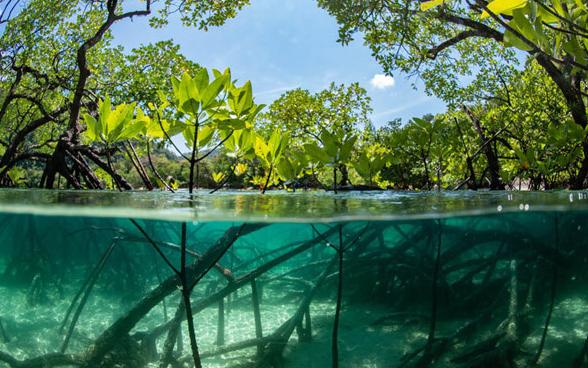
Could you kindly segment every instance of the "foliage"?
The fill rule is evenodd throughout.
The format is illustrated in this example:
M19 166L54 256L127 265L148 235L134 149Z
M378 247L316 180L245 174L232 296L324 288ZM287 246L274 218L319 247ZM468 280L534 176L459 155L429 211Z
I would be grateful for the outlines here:
M374 185L381 171L386 165L386 157L383 151L376 146L368 146L365 150L358 155L357 160L353 164L353 166L356 171L367 184Z
M267 141L261 136L259 134L256 138L254 146L255 152L263 166L267 171L265 182L261 188L262 193L267 189L269 185L275 183L275 179L272 175L277 165L282 159L286 147L290 136L286 133L284 134L277 130L274 130Z
M586 111L588 58L588 8L582 1L570 0L551 0L547 1L529 0L506 1L502 0L465 2L432 0L421 2L389 1L386 6L379 6L379 0L360 2L336 0L318 0L319 5L328 10L337 20L340 25L340 41L347 44L356 32L361 30L365 40L386 72L391 73L397 70L419 75L423 78L427 90L446 100L451 108L459 108L462 103L482 104L484 98L498 94L518 71L511 66L526 55L528 62L535 60L542 70L556 86L559 97L563 99L574 123L583 129L588 125L588 116ZM588 173L588 142L583 141L581 149L583 158L572 179L574 188L584 187ZM514 53L515 48L526 53Z
M314 142L305 144L304 148L309 157L316 163L332 168L333 174L333 189L336 193L337 187L337 182L336 175L338 167L346 164L350 162L353 146L357 140L357 136L352 134L347 133L344 129L340 127L333 134L324 128L320 135L320 146Z
M142 130L144 125L142 120L134 120L135 104L120 104L112 108L110 97L106 96L105 100L98 101L98 119L87 113L83 115L87 127L86 132L87 138L91 141L100 141L108 145L121 141L133 138Z
M577 0L474 1L440 0L409 2L404 0L378 1L317 0L340 24L340 41L347 44L359 30L386 73L405 72L423 79L426 91L443 99L449 108L443 115L415 117L402 125L398 120L375 130L370 119L371 103L366 90L356 83L346 85L333 83L319 92L297 89L284 93L263 112L264 106L255 103L251 82L236 85L229 69L209 71L183 56L173 41L163 41L128 50L112 45L111 26L135 17L147 17L151 26L162 27L176 13L184 25L203 29L220 25L237 14L249 1L195 1L163 0L152 8L151 1L28 0L13 14L1 19L0 50L0 185L107 189L200 187L258 187L263 191L271 187L370 188L424 189L443 188L515 188L523 184L532 188L585 187L588 173L588 140L587 136L588 6Z
M170 77L185 72L194 76L200 67L180 54L178 46L169 41L165 41L144 45L129 51L112 44L111 28L115 23L127 21L136 17L147 17L153 25L163 25L173 13L181 13L183 24L204 29L222 24L248 3L244 1L181 1L169 0L155 5L155 1L101 0L97 1L75 0L60 1L48 0L21 0L14 11L5 12L4 5L0 5L3 18L0 33L0 118L3 128L0 132L0 168L0 182L8 181L7 171L14 166L25 166L27 161L44 161L46 170L39 185L50 188L57 186L57 178L65 178L68 186L99 188L102 181L96 171L105 165L103 161L109 150L97 150L93 147L73 150L72 146L79 147L83 125L92 120L86 116L99 117L98 108L99 97L111 96L113 104L132 103L147 111L149 102L156 102L160 90L166 97L173 93ZM95 138L90 130L83 135L91 141L99 137L101 142L110 145L115 141L114 150L125 149L124 137L107 136L101 130ZM82 177L73 176L73 172L83 172ZM161 119L171 119L166 113Z
M370 105L371 101L366 92L358 83L353 83L347 86L331 83L329 87L312 95L308 90L298 89L286 92L269 106L269 110L261 116L257 126L263 133L277 129L292 134L292 143L297 146L301 146L306 143L314 140L324 130L335 130L340 128L348 132L356 130L363 130L367 127L371 127L369 116L372 110Z

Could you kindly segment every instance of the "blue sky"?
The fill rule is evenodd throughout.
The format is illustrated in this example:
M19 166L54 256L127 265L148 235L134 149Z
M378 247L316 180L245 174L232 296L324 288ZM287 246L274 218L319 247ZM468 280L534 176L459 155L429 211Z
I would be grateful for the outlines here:
M342 46L336 42L338 28L335 20L323 10L318 8L314 0L253 0L252 5L246 8L234 19L230 20L222 27L212 28L206 32L184 27L175 21L163 29L149 28L145 19L137 18L130 22L122 22L113 26L114 40L129 48L160 40L172 39L181 46L182 54L206 67L222 69L230 67L235 77L242 81L252 80L256 102L269 104L287 90L299 87L315 92L325 88L332 82L339 83L359 82L367 91L372 100L373 113L372 120L377 126L395 118L406 120L414 116L445 111L445 106L440 100L426 95L420 87L416 92L411 85L414 81L396 73L393 81L382 76L374 78L377 74L382 74L382 70L360 39L347 46Z

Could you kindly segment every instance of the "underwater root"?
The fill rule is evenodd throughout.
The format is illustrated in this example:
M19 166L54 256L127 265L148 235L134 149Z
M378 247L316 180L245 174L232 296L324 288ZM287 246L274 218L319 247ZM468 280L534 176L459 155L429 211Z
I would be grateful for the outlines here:
M531 307L531 302L533 298L536 267L527 289L527 294L524 302L522 308L519 308L519 282L517 274L518 260L511 259L509 266L510 271L508 316L498 327L494 334L490 337L474 345L450 360L455 363L463 364L469 367L487 367L491 366L502 367L512 367L516 366L515 360L517 356L521 351L521 346L528 335L530 331L529 322Z
M245 274L236 278L226 286L192 305L194 313L198 313L205 308L220 302L224 298L243 287L251 284L252 290L251 298L254 303L253 281L280 264L320 243L322 237L316 237L281 255ZM224 353L243 349L254 346L258 346L258 351L265 351L267 346L285 346L283 331L288 332L288 338L296 327L300 325L303 317L308 314L308 305L311 301L305 298L302 307L306 306L306 309L302 308L302 312L295 315L295 319L286 323L274 334L265 337L261 336L261 327L256 334L261 337L225 346L219 347L213 351L200 354L201 358L204 358ZM155 329L159 333L167 329L168 335L164 346L164 350L159 367L166 367L177 362L172 353L175 342L173 336L177 335L171 328L179 328L179 324L184 318L184 312L178 309L173 319ZM310 283L309 296L314 294L313 288L316 284ZM141 333L134 336L143 339L142 335L149 335L153 338L152 333ZM192 356L187 356L178 360L181 362L185 359L191 360ZM264 362L269 359L265 355L261 357ZM310 321L308 320L306 329L310 329ZM332 229L328 234L335 233ZM321 280L330 273L327 272Z
M324 282L327 276L335 264L336 256L314 283L312 287L309 291L301 300L293 316L281 325L270 335L258 337L215 348L216 349L210 351L201 353L201 358L206 358L228 353L253 347L258 347L258 360L255 366L259 368L281 366L280 360L285 347L292 334L308 315L309 306L315 295L317 290ZM191 361L191 356L187 355L178 360L179 363L187 363ZM311 325L307 321L307 328Z
M258 361L256 367L270 367L281 366L280 362L283 351L290 337L296 328L302 321L318 289L324 282L327 276L335 265L338 258L336 255L330 263L319 277L310 291L305 296L300 303L294 315L276 330L272 336L275 337L263 348L263 354Z
M2 322L2 320L0 317L0 335L5 343L9 343L10 341L10 339L6 331Z
M443 244L440 229L437 234L433 225L422 231L406 231L394 246L381 245L377 250L366 247L381 238L381 226L360 232L361 242L345 254L345 280L354 280L343 289L346 295L378 297L399 310L383 310L387 315L375 314L371 326L396 325L417 325L420 339L398 363L403 367L453 366L460 367L513 367L539 360L556 303L556 282L564 283L564 276L558 277L557 270L566 275L561 256L567 253L551 250L553 257L543 257L549 248L545 246L531 248L535 241L495 239L489 244L487 239L457 233L452 226L443 226ZM342 245L340 228L334 226L315 238L281 247L281 252L272 257L260 252L252 268L236 266L233 259L228 270L219 263L219 258L230 253L234 242L243 235L256 231L263 225L246 224L228 229L220 239L201 255L186 249L184 253L194 261L186 265L184 282L175 274L167 278L159 276L155 287L93 341L88 340L89 348L77 354L49 354L31 359L20 360L8 353L0 352L0 367L5 363L14 368L73 366L82 368L143 367L148 363L163 368L191 365L190 348L181 346L187 314L185 301L174 302L175 313L143 331L134 331L136 325L149 313L176 294L182 286L188 285L190 292L205 274L220 272L221 276L213 278L208 288L202 286L203 296L192 296L191 306L194 316L205 308L218 307L217 345L199 354L202 359L239 351L258 367L279 366L283 364L283 351L296 330L299 343L312 339L309 306L317 289L322 286L321 298L331 298L339 277L343 280L342 263L337 273L337 261L343 262L342 251L332 259L324 257L328 253L317 245L338 234ZM270 283L279 284L280 295L287 295L288 301L297 302L295 313L275 330L262 331L259 305L263 290ZM239 342L225 341L224 318L227 308L235 305L235 300L245 305L255 323L255 337ZM538 320L541 316L541 342L532 354L524 352L523 345L529 335L531 319ZM137 234L118 238L122 241L149 243L156 249L170 249L169 254L182 249L176 244L144 239ZM574 368L588 367L588 337L580 350L580 340ZM534 291L537 286L540 301L545 301L545 311L531 308ZM276 267L298 255L308 261L294 266ZM538 272L543 264L552 265L554 271L551 275ZM0 341L7 338L0 319ZM65 332L70 325L67 317L62 327ZM67 314L73 314L76 308L72 305Z
M165 298L178 289L182 284L180 279L176 275L172 275L149 293L129 311L112 325L97 338L94 343L89 349L87 353L87 367L96 366L105 355L114 348L118 340L122 337L127 336L131 329L148 313ZM197 262L193 263L186 267L186 280L194 286L219 260L239 237L258 230L264 226L263 224L247 224L240 226L235 226L228 229L223 235Z
M122 240L128 242L149 243L161 258L173 272L179 272L169 261L162 251L163 248L178 252L182 252L182 249L180 245L164 241L156 241L150 237L147 233L135 220L131 219L131 223L139 230L142 235L142 237L126 234ZM217 262L214 266L215 270L228 281L233 281L232 271ZM194 258L199 259L203 256L199 253L190 249L185 249L186 254Z
M573 364L573 368L577 368L586 367L588 364L588 336L587 336L582 347L582 349L580 353L576 358Z
M107 249L101 257L98 263L92 271L74 298L68 309L65 317L60 328L60 332L62 332L66 325L72 311L81 296L81 300L73 316L69 327L61 348L60 352L65 353L77 322L93 288L101 273L108 259L112 253L117 243L115 240Z
M170 322L170 326L164 344L163 352L160 361L159 368L166 368L174 362L175 358L173 355L174 346L175 347L179 337L181 329L180 329L182 320L185 318L185 303L181 300L173 318Z
M80 353L73 354L53 353L26 360L19 360L7 353L0 353L0 362L6 363L13 368L48 368L62 366L75 366L84 368L109 366L118 362L140 367L143 362L159 360L159 367L176 366L185 358L176 358L174 347L179 344L178 336L181 332L181 322L186 319L185 303L180 303L174 317L160 326L146 332L140 332L130 335L131 331L143 317L181 286L181 280L175 275L171 275L151 291L123 316L116 321L91 343L89 348ZM299 307L294 315L271 335L261 336L261 318L256 315L256 339L226 346L220 346L214 351L205 353L201 356L206 357L251 346L258 346L259 366L273 365L280 360L283 350L294 330L300 327L306 315L308 328L303 333L310 333L309 305L317 289L330 273L334 262L331 262L302 299ZM258 287L255 280L276 266L307 250L320 243L322 238L318 237L304 243L230 282L223 288L193 305L194 313L198 313L206 307L219 301L244 286L252 285L252 302L255 311L259 296ZM218 241L193 263L186 266L186 280L188 285L195 286L206 273L217 265L219 260L239 237L258 230L266 225L260 224L247 224L229 228ZM163 351L159 356L155 343L156 339L166 332L167 336ZM178 345L178 354L182 348Z
M509 275L503 279L503 288L500 294L507 290L508 300L505 318L501 320L490 335L481 341L472 344L468 342L473 334L492 321L496 311L495 301L490 305L475 319L465 324L452 335L445 337L435 337L433 328L429 332L429 338L426 343L401 358L400 367L426 367L438 360L442 355L454 350L449 358L450 362L459 366L470 367L514 367L524 354L521 347L530 332L530 322L536 281L537 267L534 268L532 274L526 284L526 292L521 299L521 290L519 270L526 262L515 259L511 259L508 264ZM553 306L550 304L544 334L550 322L548 322ZM398 319L402 320L406 314L400 314L396 316L392 315L390 319ZM551 294L551 304L553 304L554 294L554 288ZM431 319L435 318L434 311Z
M51 353L42 356L21 361L4 352L0 352L0 362L4 362L13 368L44 368L68 365L79 366L86 368L94 368L100 366L109 353L114 353L120 345L129 340L129 333L143 317L164 299L175 291L181 286L181 282L176 275L172 275L149 293L123 316L116 321L98 337L86 351L78 354ZM186 267L186 279L193 286L214 266L239 237L258 230L266 225L260 224L246 224L229 228L215 244L195 262Z

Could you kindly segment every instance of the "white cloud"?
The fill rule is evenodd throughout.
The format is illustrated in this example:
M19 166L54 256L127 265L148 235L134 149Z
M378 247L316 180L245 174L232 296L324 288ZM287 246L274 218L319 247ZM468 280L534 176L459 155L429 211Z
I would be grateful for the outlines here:
M298 88L298 85L285 85L287 86L283 86L272 89L264 90L260 92L256 93L254 93L254 96L263 96L276 94L282 92L283 92L297 88Z
M382 90L386 89L391 88L395 85L395 81L393 77L382 74L375 74L373 78L371 79L370 83L374 88Z
M393 108L376 113L371 115L374 118L381 118L389 115L396 114L406 111L427 103L433 99L428 96L423 96L418 98L411 103L403 104L402 106Z

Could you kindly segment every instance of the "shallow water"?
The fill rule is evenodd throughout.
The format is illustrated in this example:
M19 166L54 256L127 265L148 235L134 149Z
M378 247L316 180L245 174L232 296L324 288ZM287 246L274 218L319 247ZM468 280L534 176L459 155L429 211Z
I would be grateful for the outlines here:
M171 334L174 316L182 304L179 277L182 222L186 224L187 266L186 276L195 286L190 298L199 350L205 367L277 366L310 368L332 366L332 340L339 276L338 254L342 254L342 300L338 336L338 357L341 367L492 367L527 366L535 361L542 367L586 367L585 344L588 333L588 236L588 201L584 192L528 193L360 193L335 195L313 193L280 193L263 196L251 193L233 193L210 196L201 194L192 202L185 194L0 191L0 366L159 367L168 335L173 343L172 361L175 366L191 366L192 358L187 326L182 315L179 335ZM259 319L255 318L254 299L259 301Z

